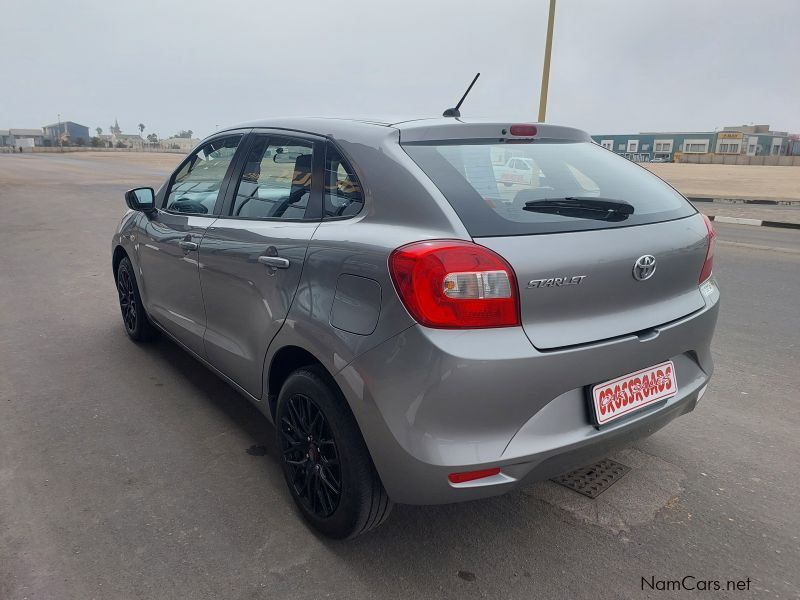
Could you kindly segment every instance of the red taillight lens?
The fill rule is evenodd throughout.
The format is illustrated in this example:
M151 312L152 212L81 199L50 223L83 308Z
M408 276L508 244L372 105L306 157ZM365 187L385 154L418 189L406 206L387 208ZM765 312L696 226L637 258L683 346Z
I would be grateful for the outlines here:
M714 249L714 240L716 236L711 220L706 215L702 215L708 232L707 241L707 250L705 259L699 279L699 283L702 283L710 277L712 273Z
M454 240L435 240L408 244L393 251L389 259L390 272L399 296L408 311L420 324L435 328L483 328L515 326L519 324L517 283L513 270L503 258L485 247L469 242Z
M515 136L519 136L532 137L537 135L538 130L535 125L522 124L510 125L510 134Z
M448 478L451 483L463 483L496 475L500 473L501 469L499 468L492 468L476 471L456 473L448 474Z

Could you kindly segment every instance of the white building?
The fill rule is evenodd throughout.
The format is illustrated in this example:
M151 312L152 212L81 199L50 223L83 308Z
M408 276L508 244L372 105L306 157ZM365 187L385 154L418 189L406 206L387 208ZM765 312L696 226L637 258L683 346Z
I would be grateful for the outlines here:
M173 137L165 139L159 141L163 149L169 149L180 150L186 152L188 152L199 144L200 140L196 138L176 137Z
M0 146L12 147L17 149L20 148L27 150L36 146L40 146L44 145L44 135L42 129L38 129L12 128L13 129L0 130Z

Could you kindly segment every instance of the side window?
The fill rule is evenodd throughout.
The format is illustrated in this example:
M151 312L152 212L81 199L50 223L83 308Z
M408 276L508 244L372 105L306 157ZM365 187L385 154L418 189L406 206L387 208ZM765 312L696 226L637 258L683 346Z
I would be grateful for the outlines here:
M304 218L311 191L311 184L313 157L313 144L302 140L270 136L258 136L248 154L242 175L238 183L232 210L232 216L245 218L296 219Z
M241 139L240 135L213 140L196 151L180 169L174 178L165 202L165 208L170 211L195 214L212 214L225 176Z
M364 203L362 188L351 168L344 160L339 152L333 146L328 145L325 164L324 213L324 218L332 218L357 215L361 210Z

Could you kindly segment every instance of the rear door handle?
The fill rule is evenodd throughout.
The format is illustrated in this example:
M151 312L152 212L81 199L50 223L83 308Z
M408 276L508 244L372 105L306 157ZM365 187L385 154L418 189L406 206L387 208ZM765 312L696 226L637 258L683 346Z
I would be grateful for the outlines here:
M183 249L189 251L195 251L199 248L197 243L185 240L181 240L180 242L179 240L179 246Z
M285 269L290 266L290 261L286 258L275 256L258 256L258 262L265 265L269 266L269 267Z

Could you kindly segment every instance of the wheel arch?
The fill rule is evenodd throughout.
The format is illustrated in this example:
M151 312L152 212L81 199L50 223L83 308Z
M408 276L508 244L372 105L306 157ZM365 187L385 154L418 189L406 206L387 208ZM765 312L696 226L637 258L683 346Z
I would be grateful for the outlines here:
M116 280L117 271L122 259L126 257L130 258L127 253L123 246L118 244L114 249L113 254L112 263L113 273Z
M286 345L277 350L271 359L267 374L267 397L270 414L274 418L278 395L282 386L291 373L300 368L314 365L323 370L330 377L330 382L338 388L333 376L323 363L313 354L304 348L296 345Z

